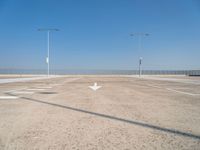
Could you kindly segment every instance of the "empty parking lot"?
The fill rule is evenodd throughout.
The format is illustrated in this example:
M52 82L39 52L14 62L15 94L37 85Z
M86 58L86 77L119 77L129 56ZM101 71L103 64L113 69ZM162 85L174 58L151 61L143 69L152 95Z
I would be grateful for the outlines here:
M199 149L200 145L200 77L171 76L165 77L146 76L141 78L134 76L59 76L59 77L47 79L40 79L23 82L4 83L0 84L0 149L82 149ZM96 91L94 91L88 87L96 83L102 87Z

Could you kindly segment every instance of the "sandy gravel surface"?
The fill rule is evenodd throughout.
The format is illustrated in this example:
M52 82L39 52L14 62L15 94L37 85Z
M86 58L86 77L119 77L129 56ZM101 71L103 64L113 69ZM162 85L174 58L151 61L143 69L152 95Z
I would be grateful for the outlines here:
M77 150L108 150L125 150L140 149L144 150L149 149L191 149L198 150L200 146L200 94L200 86L182 83L166 81L146 80L131 77L87 76L70 76L44 80L37 80L24 83L12 83L0 85L0 96L5 95L14 95L20 98L11 100L0 99L0 149L5 150L30 150L35 149L44 150L48 149L57 150L68 150L72 149ZM21 94L5 93L8 89L25 91L29 91L33 90L33 94ZM103 87L95 92L88 87L96 82ZM44 90L34 90L43 88ZM167 89L173 89L173 92ZM197 94L191 95L187 93Z

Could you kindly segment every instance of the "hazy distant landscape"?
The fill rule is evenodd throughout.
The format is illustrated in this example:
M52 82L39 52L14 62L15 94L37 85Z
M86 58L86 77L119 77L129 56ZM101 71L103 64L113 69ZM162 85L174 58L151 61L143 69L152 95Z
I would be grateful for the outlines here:
M97 74L102 75L100 74L107 75L134 75L138 74L138 70L69 70L59 69L61 70L55 69L57 70L51 70L51 74L64 75L64 74L75 75L77 74L86 75L84 74L99 75ZM143 69L142 74L147 75L200 75L200 70L144 70ZM0 74L46 74L46 70L38 69L39 70L33 69L0 69Z

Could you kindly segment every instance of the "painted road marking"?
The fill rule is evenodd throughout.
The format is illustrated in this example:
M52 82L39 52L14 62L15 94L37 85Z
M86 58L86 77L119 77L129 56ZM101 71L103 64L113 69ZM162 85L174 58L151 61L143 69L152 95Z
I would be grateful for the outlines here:
M153 85L148 84L148 86L156 88L161 88L161 87Z
M90 86L88 87L95 91L102 87L103 86L98 86L96 82L95 82L93 86Z
M60 84L51 84L51 86L58 86L62 84Z
M6 91L3 92L5 93L12 93L16 91L19 91L26 90L26 88L23 88L19 89L12 90Z
M181 91L170 88L164 88L162 87L149 84L147 86L153 87L156 88L163 89L174 92L182 94L184 94L192 96L196 96L200 95L200 94L197 94L186 92Z
M82 78L74 78L70 79L64 82L62 85L66 83L75 81L80 79Z
M70 78L70 79L62 83L58 84L59 83L53 83L49 85L51 86L60 86L65 84L66 83L72 82L78 80L82 78Z
M37 88L39 89L35 88L31 88L33 89L27 89L25 90L34 91L38 91L47 90L45 89L41 89Z
M179 93L188 95L195 96L200 95L200 94L197 94L186 92L181 91L172 89L170 88L166 88L167 90Z
M13 96L0 96L0 99L17 99L19 97Z
M10 93L17 94L34 94L34 92L24 91L15 91Z
M53 87L38 87L40 90L40 88L43 89L49 89Z

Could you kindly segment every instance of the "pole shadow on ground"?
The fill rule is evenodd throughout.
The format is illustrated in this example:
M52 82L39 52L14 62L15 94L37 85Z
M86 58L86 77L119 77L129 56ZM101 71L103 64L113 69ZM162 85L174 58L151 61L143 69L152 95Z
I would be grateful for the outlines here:
M80 112L104 118L113 120L118 121L135 125L147 128L153 129L159 131L160 131L177 135L191 138L200 140L200 135L196 135L191 133L186 133L188 132L181 131L174 129L162 127L150 124L137 121L125 119L109 115L100 113L98 113L86 110L81 109L68 106L57 104L49 102L47 102L31 98L25 97L19 97L25 100L35 102L44 104L49 105L66 109L76 111L76 112ZM7 94L12 96L16 96L16 95L8 93Z

